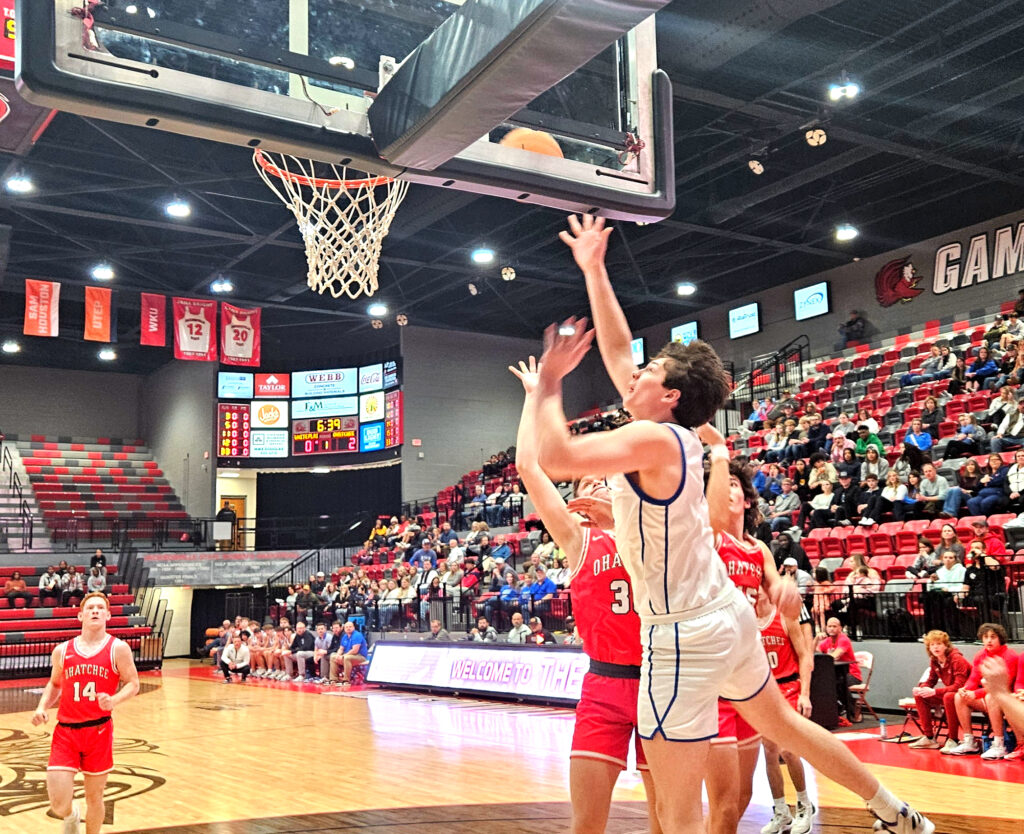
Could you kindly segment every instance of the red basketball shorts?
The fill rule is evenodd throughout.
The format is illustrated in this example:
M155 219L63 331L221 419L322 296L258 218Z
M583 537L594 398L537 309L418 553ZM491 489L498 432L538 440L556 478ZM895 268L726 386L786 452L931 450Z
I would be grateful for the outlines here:
M76 772L80 771L87 775L98 775L108 773L113 767L113 726L111 720L100 725L74 729L58 724L53 731L48 770L68 770Z
M639 734L635 734L637 722L637 707L640 679L613 678L588 672L584 677L581 697L576 709L575 727L570 754L570 758L592 758L616 764L622 769L626 768L631 738L635 746L637 766L642 770L648 770Z
M779 690L787 702L796 710L798 710L798 703L801 687L799 680L793 680L779 685Z
M718 736L711 740L711 744L736 744L743 746L757 742L760 738L760 734L738 714L733 701L718 699Z

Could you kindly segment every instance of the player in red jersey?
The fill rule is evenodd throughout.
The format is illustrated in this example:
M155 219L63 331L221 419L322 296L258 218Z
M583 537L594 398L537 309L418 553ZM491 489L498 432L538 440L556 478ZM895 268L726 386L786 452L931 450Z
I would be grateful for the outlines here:
M614 539L610 494L603 476L584 476L577 482L574 499L566 506L561 495L537 463L531 399L536 386L537 366L533 356L528 362L509 369L523 382L526 400L517 438L516 469L549 534L567 556L572 585L573 610L584 649L591 660L578 705L570 759L570 791L573 813L571 831L575 834L596 834L605 830L614 787L620 772L625 769L631 738L646 790L651 832L661 834L655 811L654 787L636 728L641 656L639 617L634 610L629 576L621 561Z
M108 773L113 768L111 711L137 693L139 688L138 676L129 645L105 632L111 615L108 600L103 593L89 593L81 600L78 618L82 624L81 636L56 646L52 654L52 672L31 722L36 726L48 722L48 710L59 703L56 728L53 733L47 773L47 788L52 811L64 820L64 834L78 834L80 818L78 808L73 802L75 773L83 772L86 805L86 834L99 834L104 817L103 795Z
M811 715L810 687L814 663L812 645L801 625L775 611L771 621L761 630L761 636L773 675L784 697L796 711L808 719ZM772 820L761 829L762 834L809 834L817 810L807 793L803 763L800 757L780 748L775 742L765 738L763 742L765 757L765 769L774 804ZM792 814L786 801L784 781L779 761L780 754L785 762L797 793L796 815ZM758 597L757 612L760 619L772 615L772 607L765 594Z

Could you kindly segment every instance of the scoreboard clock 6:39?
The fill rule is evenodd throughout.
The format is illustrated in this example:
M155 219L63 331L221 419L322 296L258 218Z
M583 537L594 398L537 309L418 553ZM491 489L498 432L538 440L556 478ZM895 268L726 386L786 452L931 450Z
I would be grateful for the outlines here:
M292 421L292 454L296 456L318 454L326 454L352 452L359 452L359 437L358 418L354 416L344 417L335 416Z

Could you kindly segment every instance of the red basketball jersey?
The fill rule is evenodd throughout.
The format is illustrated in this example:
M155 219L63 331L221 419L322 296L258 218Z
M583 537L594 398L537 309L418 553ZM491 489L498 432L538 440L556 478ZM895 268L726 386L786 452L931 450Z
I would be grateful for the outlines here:
M114 650L117 640L108 634L107 639L95 653L85 656L80 653L77 646L78 638L62 643L63 671L58 719L62 723L82 723L109 716L110 712L101 710L98 705L98 695L103 694L114 695L117 691L120 678L114 662Z
M725 565L730 579L745 594L752 605L756 604L758 590L762 584L764 568L764 553L758 541L750 539L742 542L727 533L721 533L718 539L716 550Z
M780 613L777 610L770 624L761 631L761 638L768 658L771 671L775 679L785 679L799 674L799 662L790 638L787 632Z
M583 558L571 581L573 610L585 652L594 660L613 664L638 666L641 662L640 626L639 618L634 609L630 579L618 553L614 537L610 531L584 528Z

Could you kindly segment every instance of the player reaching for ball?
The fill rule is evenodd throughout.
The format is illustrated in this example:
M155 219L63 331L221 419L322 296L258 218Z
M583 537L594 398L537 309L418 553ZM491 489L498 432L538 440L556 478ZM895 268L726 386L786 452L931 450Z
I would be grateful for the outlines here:
M138 692L139 684L131 649L125 642L106 633L106 625L111 615L108 600L103 593L89 593L81 600L78 618L82 624L81 636L57 645L52 654L52 671L31 721L36 727L48 721L48 710L59 703L47 772L47 789L52 811L63 820L63 834L78 834L80 819L78 807L73 801L76 773L83 772L86 809L86 834L99 834L104 817L103 795L109 771L113 768L113 731L111 711Z
M643 646L638 723L655 786L658 819L665 832L702 833L701 785L707 766L709 739L717 734L717 696L734 701L739 714L762 734L778 742L866 800L878 820L874 828L906 834L933 834L935 825L888 792L839 740L792 711L772 679L751 606L730 581L721 559L716 556L703 489L703 451L694 429L710 421L729 394L729 381L718 357L705 342L669 343L645 368L635 370L630 349L631 334L603 264L609 233L601 219L570 217L570 231L560 233L584 273L600 350L606 369L635 421L613 432L570 437L562 404L562 379L580 363L595 336L581 320L547 328L536 393L535 414L540 465L554 478L569 478L592 472L618 473L611 480L617 543L632 582ZM769 591L772 603L788 616L797 616L801 602L795 584L784 582ZM728 464L728 448L717 445L711 449L712 466Z
M590 668L584 678L581 697L577 707L570 761L570 790L573 834L598 834L605 831L615 782L626 765L630 742L635 743L637 763L645 785L652 834L662 833L655 814L654 787L636 731L641 655L638 618L634 609L629 578L616 549L609 491L603 476L589 475L580 478L569 506L538 464L534 439L533 403L537 382L537 366L533 356L509 370L522 381L526 396L516 444L516 469L547 531L567 558L572 585L573 609L585 653L590 657Z

